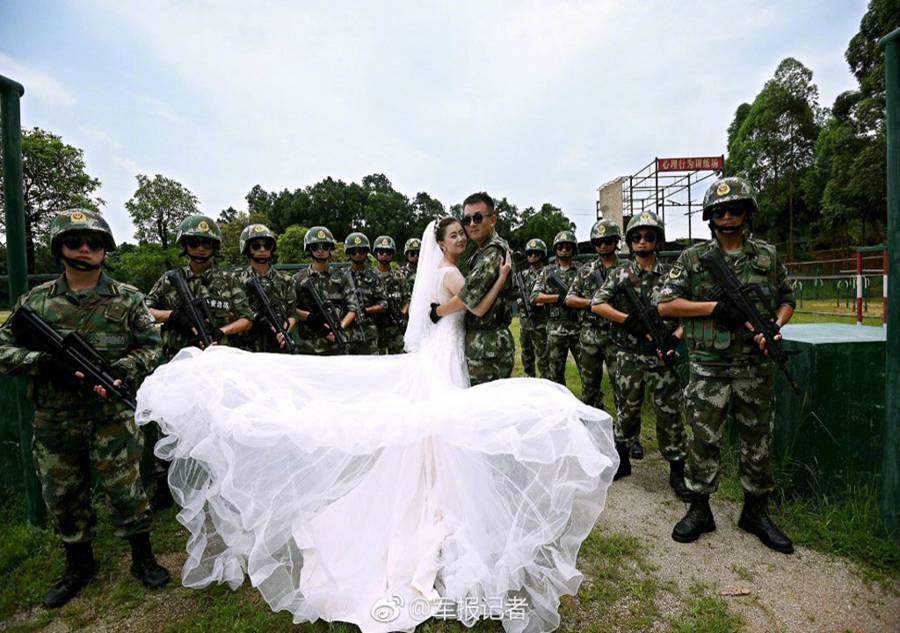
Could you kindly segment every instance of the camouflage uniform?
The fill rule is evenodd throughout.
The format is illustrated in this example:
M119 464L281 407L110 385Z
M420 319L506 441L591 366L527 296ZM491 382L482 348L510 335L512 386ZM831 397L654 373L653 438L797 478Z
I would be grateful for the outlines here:
M471 312L482 300L496 282L509 249L507 242L494 233L468 260L468 274L458 296L468 308L465 317L465 352L471 384L475 385L511 376L514 362L515 345L509 327L511 320L511 304L513 300L512 281L507 280L490 309L480 318Z
M524 308L519 305L520 338L521 356L524 370L527 376L536 377L535 364L540 372L540 376L545 378L549 377L549 368L547 350L547 320L545 307L532 304L532 309L534 316L531 320L525 316ZM544 267L538 270L530 267L521 273L530 299L530 293L541 275ZM520 304L522 300L516 299Z
M310 268L304 269L295 274L292 279L296 291L298 309L315 313L317 309L310 295L304 288L307 283L315 284L322 298L335 309L335 318L341 320L349 311L359 313L359 306L348 285L346 272L333 266L330 266L321 272L315 272ZM314 330L301 323L298 327L300 353L319 355L331 355L339 353L337 346L326 338L324 330Z
M726 415L730 405L741 440L739 470L743 490L754 495L763 495L772 490L774 484L770 457L774 420L773 388L774 384L773 365L760 352L751 335L745 331L731 332L718 326L712 318L684 319L685 337L690 353L690 381L685 394L693 432L686 472L686 482L691 490L708 495L717 490L720 473L720 447ZM737 254L723 253L727 261L741 283L759 283L766 298L765 305L756 306L766 315L783 304L796 305L793 291L787 280L787 271L771 244L745 236L743 250ZM660 303L682 298L694 301L706 301L717 287L711 275L702 265L700 258L711 249L719 248L716 240L683 250L668 276L659 297Z
M404 347L404 334L407 320L402 318L400 324L394 323L386 310L384 314L376 315L375 319L378 330L378 346L380 354L396 354L403 353ZM398 312L408 301L405 290L406 280L400 270L392 269L386 272L375 271L379 278L385 293L385 300L391 302L396 308Z
M580 311L580 329L579 338L580 362L579 366L582 384L582 402L600 409L605 408L602 387L603 365L606 364L613 392L617 392L612 367L614 363L615 347L610 338L610 322L594 314L590 310ZM612 266L606 268L599 258L580 267L567 296L584 298L591 300L602 283L619 263L616 257ZM594 270L599 270L598 275L594 275ZM598 285L597 276L601 279Z
M220 269L214 264L198 275L193 272L189 265L181 267L181 272L195 298L205 300L210 312L215 327L222 327L241 318L253 319L253 315L242 281L235 275ZM154 285L147 297L147 306L152 309L165 310L175 309L180 303L177 291L165 273ZM162 333L163 354L166 361L170 360L181 349L196 344L196 339L170 328ZM231 343L230 337L226 336L219 344L227 345Z
M33 456L51 521L65 543L78 543L93 540L96 517L91 504L91 466L96 470L98 485L110 503L117 536L127 537L149 531L151 518L147 498L140 480L139 463L144 441L134 422L134 411L119 402L87 394L84 389L53 382L38 372L37 362L42 353L17 346L10 319L0 327L0 369L5 374L27 374L29 378L29 397L35 405ZM77 330L108 360L137 383L154 369L158 360L160 339L153 320L143 302L143 295L134 287L115 281L102 272L96 288L83 291L70 290L65 275L36 287L18 301L15 310L27 304L62 336Z
M287 318L296 318L296 306L297 302L295 285L288 274L271 267L265 275L260 275L252 266L248 266L236 274L245 290L250 279L255 277L260 283L273 306L278 306ZM252 305L252 300L247 290L251 308L254 312L254 324L251 330L242 333L237 336L237 345L243 349L254 352L279 353L285 351L279 345L275 335L266 321L260 316L256 306Z
M580 361L579 341L579 325L577 312L560 304L546 304L548 316L547 332L548 378L565 386L565 372L567 356L570 350L578 365ZM558 260L544 268L532 291L531 300L535 301L540 293L547 294L558 294L559 290L552 286L548 280L551 274L555 274L567 287L571 287L577 275L577 268L573 265L566 269L559 267Z
M639 338L629 333L621 324L612 323L611 337L618 348L616 356L616 378L619 390L619 409L614 428L616 443L630 447L639 437L641 416L645 387L649 387L656 416L657 439L661 454L669 462L684 460L687 440L681 414L681 394L677 374L657 356L655 346L644 337ZM608 304L621 312L628 313L628 308L618 289L622 284L631 284L639 296L652 302L663 284L668 268L658 261L650 271L644 271L636 261L623 263L609 274L601 287L593 296L592 305ZM677 328L677 324L667 322L670 326L669 335Z
M379 276L373 269L367 267L361 271L353 271L347 268L343 273L346 277L346 284L349 292L356 295L360 310L348 330L348 335L351 345L351 352L355 354L370 355L378 353L379 336L375 318L373 316L364 314L363 309L378 305L387 309L387 302L386 295ZM354 294L350 280L351 274L357 290Z

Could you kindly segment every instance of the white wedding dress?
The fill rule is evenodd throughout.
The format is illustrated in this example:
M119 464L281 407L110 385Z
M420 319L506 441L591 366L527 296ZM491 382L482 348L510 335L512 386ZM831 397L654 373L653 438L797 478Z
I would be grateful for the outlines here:
M325 357L255 354L225 347L187 348L145 380L137 395L137 422L158 421L165 435L156 446L156 455L172 461L168 482L181 509L177 518L190 532L182 580L190 588L225 582L235 589L248 577L273 610L290 610L296 623L321 619L356 623L364 633L411 630L430 616L453 616L469 626L485 616L501 619L507 632L547 632L559 626L559 595L576 593L582 578L575 565L578 550L599 516L617 464L609 415L579 402L566 388L545 380L522 378L502 380L469 388L463 349L463 312L429 323L428 303L450 299L431 226L425 232L406 339L408 354L374 357Z

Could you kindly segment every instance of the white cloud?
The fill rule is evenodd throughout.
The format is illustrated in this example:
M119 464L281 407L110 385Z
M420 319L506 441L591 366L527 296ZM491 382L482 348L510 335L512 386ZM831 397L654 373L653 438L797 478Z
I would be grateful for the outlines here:
M70 108L76 105L77 100L73 94L67 90L63 84L45 71L27 64L22 63L5 54L0 51L0 66L3 70L3 74L26 86L26 98L32 95L52 108Z

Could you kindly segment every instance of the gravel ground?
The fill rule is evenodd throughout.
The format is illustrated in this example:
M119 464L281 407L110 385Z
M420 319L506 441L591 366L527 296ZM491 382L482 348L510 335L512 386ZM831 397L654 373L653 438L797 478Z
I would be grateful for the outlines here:
M749 631L887 633L900 631L900 597L893 595L878 585L862 579L851 562L801 547L792 555L783 555L764 547L757 539L736 527L741 506L713 497L711 503L718 530L691 544L679 544L670 538L672 528L685 512L686 506L671 493L667 483L667 467L662 459L647 459L633 463L633 475L614 484L600 522L607 530L633 535L645 543L647 557L657 568L654 573L660 580L674 582L686 593L699 582L713 592L726 597L731 608L744 615Z

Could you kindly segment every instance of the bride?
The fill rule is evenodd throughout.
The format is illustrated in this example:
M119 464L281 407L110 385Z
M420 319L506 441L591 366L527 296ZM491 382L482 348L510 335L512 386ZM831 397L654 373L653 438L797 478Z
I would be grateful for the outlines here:
M441 303L440 313L459 304L450 303L463 281L456 265L466 243L459 221L447 218L426 227L405 340L408 355L311 357L250 353L227 347L187 348L148 378L138 391L137 422L158 421L165 435L156 446L157 455L172 462L168 482L181 509L177 518L190 532L182 580L190 588L225 582L234 590L248 577L274 611L290 610L296 623L321 619L354 623L365 633L412 630L429 617L454 618L471 627L479 618L501 619L506 632L544 633L559 627L559 596L576 593L582 578L575 565L578 549L600 515L617 463L609 415L580 403L566 388L544 380L514 377L469 388L463 349L463 312L453 312L434 324L429 317L430 303ZM503 279L476 310L489 308Z

